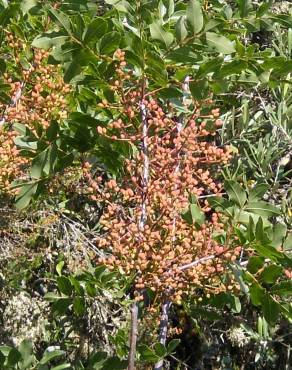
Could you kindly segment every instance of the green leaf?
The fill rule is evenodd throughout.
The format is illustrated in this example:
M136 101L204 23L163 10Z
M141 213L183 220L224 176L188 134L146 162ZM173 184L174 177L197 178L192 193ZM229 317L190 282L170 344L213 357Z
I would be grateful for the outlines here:
M208 321L216 321L221 319L222 317L221 315L214 311L208 310L207 308L203 307L196 307L191 309L191 314L194 319L201 318Z
M284 243L283 242L283 247L285 251L287 251L292 250L292 233L290 233L287 237Z
M249 222L247 226L246 233L247 240L250 242L254 240L255 238L255 225L253 217L250 216L249 218Z
M257 223L260 217L259 215L244 211L239 209L235 209L235 216L238 222L245 225L250 225L251 219L252 217L254 225L256 223ZM267 227L271 225L269 221L265 218L263 220L264 227ZM251 233L248 237L250 238L252 235ZM255 239L254 238L250 239L251 240Z
M75 313L80 316L81 315L85 313L86 307L85 301L84 297L75 297L73 301L73 308Z
M72 369L72 366L68 363L63 363L65 364L61 364L51 368L50 370L59 370L68 369Z
M263 288L261 288L259 284L254 283L250 288L249 291L250 297L253 305L258 306L260 306L265 293Z
M111 31L113 32L109 32L104 35L103 35L98 44L99 48L99 52L102 54L110 54L114 52L119 47L121 38L121 34L115 31Z
M175 32L176 38L178 41L182 41L183 40L187 37L188 33L185 24L185 17L181 16L178 20L175 27Z
M258 183L249 191L249 194L248 198L250 202L259 201L266 192L269 188L269 185L265 183Z
M20 369L26 369L30 367L33 363L35 359L34 355L33 354L33 349L32 342L28 340L23 340L20 344L18 348L18 349L21 354L22 359L19 364Z
M259 218L256 225L255 232L255 237L257 241L259 241L264 245L269 245L271 244L271 240L268 236L266 232L265 234L264 227L264 223L262 217L259 217Z
M186 18L192 30L193 34L197 34L198 33L203 29L204 23L203 11L202 10L201 3L197 0L189 0L187 7L186 14Z
M28 13L30 10L32 8L38 4L38 1L36 0L22 0L21 5L21 9L23 13L24 14Z
M158 342L154 344L154 349L155 353L159 358L163 358L164 357L167 355L167 351L166 347L162 344Z
M5 9L1 9L0 18L0 26L4 27L3 28L10 23L11 18L12 18L19 12L20 2L16 4L11 4Z
M54 359L62 356L65 355L65 351L61 350L54 350L52 351L46 350L42 358L39 363L40 365L44 365L48 363L52 360Z
M60 261L57 265L56 267L56 271L59 276L63 275L62 274L62 270L64 266L65 262L64 261Z
M246 17L249 13L249 11L253 9L252 2L251 0L237 0L238 6L239 4L239 9L240 15L242 18Z
M84 290L80 283L75 277L71 276L70 275L69 279L71 283L74 288L75 292L79 295L84 295Z
M9 354L9 353L13 347L4 345L2 346L0 346L0 351L6 358Z
M275 285L271 288L271 293L281 296L291 296L292 294L292 280L288 280L290 281L284 281L279 283Z
M173 87L168 87L159 91L159 96L160 96L165 99L181 98L183 95L182 91L180 89Z
M224 187L230 199L231 199L236 202L236 204L242 208L246 202L247 198L246 192L245 191L236 181L232 180L226 180L224 183Z
M128 362L125 360L121 360L117 357L115 356L109 358L104 362L102 367L101 370L120 370L127 369L128 366Z
M265 294L262 298L261 302L262 306L262 309L264 317L269 324L274 325L276 322L278 318L280 310L279 305L279 304L274 301L268 294Z
M104 361L107 357L107 353L102 351L100 351L92 354L89 359L89 365L92 366L93 366L99 363L103 363Z
M84 36L84 42L87 43L92 42L96 42L107 32L108 26L107 22L102 18L100 17L96 17L88 26L86 32Z
M264 257L255 256L251 256L248 261L247 268L247 269L250 273L255 274L259 269L263 267L264 263Z
M236 313L239 313L241 310L241 304L239 298L233 295L230 295L229 297L227 306L229 306L232 311Z
M49 157L50 152L50 148L46 148L45 150L40 153L34 158L32 162L31 175L32 178L37 179L41 178L44 172L45 168L47 168L50 160Z
M42 49L47 50L55 46L62 45L68 40L68 36L63 34L62 32L49 32L38 36L33 40L31 45L34 47Z
M268 11L272 4L272 2L270 1L266 2L264 2L260 5L256 11L256 17L259 18L264 15Z
M61 276L57 277L57 282L58 288L60 291L62 293L68 296L70 296L72 293L72 285L69 279L70 278L68 278L64 276Z
M260 279L264 282L270 284L274 283L277 279L282 273L282 267L277 265L269 265L271 266L267 266L263 271L260 276Z
M278 248L282 246L283 242L287 232L287 227L286 225L281 223L277 223L273 228L273 236L271 245L276 248ZM292 246L292 239L291 241L291 248Z
M100 281L102 276L105 272L106 271L107 271L106 267L104 265L100 265L102 266L99 266L95 269L94 274L95 278L99 281Z
M168 53L166 58L177 63L181 63L186 64L186 63L193 64L197 63L198 59L197 54L196 54L188 47L180 47L171 52Z
M0 350L0 368L3 368L4 370L4 364L6 359L4 355L1 351L1 347Z
M38 188L38 182L34 182L32 183L24 184L18 187L21 189L16 197L16 202L15 204L18 209L21 210L27 207L29 204L32 198L35 194Z
M245 210L249 212L254 213L259 215L268 217L271 216L277 216L281 214L281 213L280 209L264 201L260 201L252 202L249 201L245 207Z
M219 53L226 54L230 54L235 52L235 43L224 36L216 34L217 33L211 32L207 32L206 34L206 38L207 44L210 48Z
M59 125L57 121L52 121L51 120L50 125L46 130L46 135L47 139L51 142L57 139L57 137L59 130Z
M263 245L258 243L254 245L255 250L262 256L266 258L268 258L274 261L277 261L282 259L283 258L283 254L282 253L277 251L276 249L271 246L267 245Z
M53 311L60 315L64 315L68 309L69 307L72 303L72 298L63 297L59 297L59 299L54 301L53 304L52 309L53 307Z
M47 301L52 302L53 302L57 301L61 299L64 299L64 297L62 297L58 294L51 292L47 292L49 293L46 293L44 297Z
M162 42L168 47L171 45L174 39L172 33L168 32L166 32L158 21L154 21L150 26L150 30L151 36L153 39L156 39Z
M16 365L21 359L22 357L20 352L15 348L11 348L11 350L9 352L7 359L7 364L10 366Z
M66 31L69 34L67 35L71 35L71 30L72 28L70 20L67 15L59 10L57 10L52 7L50 7L49 10L52 15L53 15Z
M167 348L167 353L169 354L174 353L174 351L180 343L180 339L173 339L168 343Z
M200 79L202 80L192 81L189 85L189 87L192 95L194 99L199 100L206 99L209 94L208 82L207 79Z
M200 78L209 74L210 73L215 73L219 71L221 66L223 63L223 58L221 57L218 57L214 58L209 59L211 60L203 61L205 62L201 64L199 69L196 75L197 78Z
M202 225L204 223L205 219L205 218L204 214L199 206L195 204L190 204L190 210L193 223L199 223L197 224Z
M87 294L91 297L95 297L97 293L97 290L94 285L88 282L87 284L86 282L86 290Z
M232 206L232 204L231 202L227 200L222 197L217 196L213 196L208 198L208 203L215 209L223 211ZM232 214L229 216L233 216Z
M235 74L239 74L244 70L246 69L248 65L246 61L242 60L234 60L226 64L224 64L216 76L217 78L221 78Z
M146 345L140 345L139 348L140 357L141 361L152 362L156 363L159 359L159 358L151 348Z

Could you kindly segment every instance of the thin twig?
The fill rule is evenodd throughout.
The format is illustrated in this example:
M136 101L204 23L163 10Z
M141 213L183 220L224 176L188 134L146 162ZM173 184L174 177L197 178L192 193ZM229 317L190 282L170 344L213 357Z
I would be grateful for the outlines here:
M212 255L204 257L203 257L188 264L178 267L179 270L182 271L193 267L206 261L211 260L217 257L215 256L217 255Z
M171 305L170 301L168 300L162 304L162 310L160 323L159 336L159 342L165 346L167 337L168 326L169 316L169 309ZM172 236L172 242L174 245L176 238L176 227L178 215L177 211L173 219L172 231L173 235ZM179 118L176 123L177 135L179 137L183 127L182 118ZM187 75L183 84L183 89L186 94L190 93L189 92L189 85L190 79ZM175 168L174 173L175 175L179 172L181 164L181 153L182 152L178 151L178 162ZM154 366L154 370L163 370L164 359L160 359ZM175 184L175 191L177 188L177 184Z
M141 232L144 230L147 218L147 210L146 206L147 198L149 175L149 168L148 145L148 129L147 114L146 107L144 101L145 96L145 92L143 91L142 96L142 100L140 104L142 123L143 147L142 145L143 157L143 163L142 186L143 189L142 192L141 217L139 221L139 231ZM130 347L128 361L128 370L135 370L135 361L137 341L138 331L138 309L137 302L134 302L131 308L131 326L130 343ZM145 85L145 80L143 80L143 90Z
M163 345L165 346L167 337L168 326L169 316L169 309L171 305L170 301L168 299L162 306L162 311L160 323L160 328L159 333L160 331L159 338L159 342ZM154 369L155 370L163 370L163 368L164 360L162 359L155 364Z
M138 331L138 307L136 302L132 304L131 311L131 324L130 343L130 347L128 363L128 369L131 370L135 370L135 359L137 343Z

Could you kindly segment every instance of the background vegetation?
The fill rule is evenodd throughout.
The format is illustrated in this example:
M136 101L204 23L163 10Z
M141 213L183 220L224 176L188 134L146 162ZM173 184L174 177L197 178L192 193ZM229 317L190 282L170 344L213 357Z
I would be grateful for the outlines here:
M289 369L291 362L292 195L291 190L292 119L291 78L292 25L291 4L287 1L217 0L151 0L59 1L42 0L2 1L0 5L0 234L0 369L134 369L153 369ZM120 241L129 229L133 234L124 242Z

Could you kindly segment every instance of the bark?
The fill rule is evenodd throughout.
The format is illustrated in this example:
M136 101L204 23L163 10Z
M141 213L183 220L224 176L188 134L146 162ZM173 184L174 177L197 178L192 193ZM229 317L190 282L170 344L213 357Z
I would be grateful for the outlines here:
M138 306L136 302L134 302L131 308L131 322L130 343L130 347L128 361L128 370L135 370L135 360L137 343L138 331Z
M166 301L162 306L162 311L160 323L159 338L159 342L165 346L166 342L168 329L169 313L169 309L171 304L170 301ZM163 359L161 359L155 364L154 369L155 370L162 370L164 362Z
M143 189L141 209L141 217L139 223L139 230L143 232L147 218L146 201L147 203L147 190L149 175L149 168L148 145L148 132L147 115L146 108L142 99L141 106L142 129L143 141L143 146L142 148L144 160L143 161L143 170L142 181ZM130 348L128 360L128 370L135 370L135 360L137 343L138 331L138 306L136 302L134 302L131 309L131 323L130 344Z

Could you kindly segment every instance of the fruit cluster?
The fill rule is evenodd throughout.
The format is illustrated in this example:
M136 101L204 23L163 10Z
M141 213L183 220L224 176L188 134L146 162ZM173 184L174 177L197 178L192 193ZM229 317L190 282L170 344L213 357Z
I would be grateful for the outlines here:
M66 96L70 91L69 85L65 84L61 76L60 67L55 65L48 65L47 61L49 54L47 51L39 50L35 50L32 59L24 65L22 58L26 44L11 33L7 33L6 37L8 46L13 49L13 57L14 63L8 66L3 76L4 82L9 85L11 99L10 103L0 103L0 115L1 125L0 142L1 150L0 173L0 185L1 191L14 195L16 190L10 190L11 181L23 177L29 160L21 156L14 143L14 139L18 135L12 125L19 123L28 127L38 136L41 131L49 127L51 121L55 119L59 121L67 117L67 105Z
M158 295L163 295L179 302L183 294L194 287L204 287L206 280L214 293L227 289L218 276L225 271L224 262L237 257L241 249L227 250L212 239L212 234L224 228L217 213L210 214L211 210L208 204L206 195L214 194L220 195L223 185L212 177L213 168L217 172L223 166L227 164L231 157L231 148L218 148L212 139L221 123L218 109L211 109L210 114L205 114L198 107L182 116L172 107L163 108L154 93L145 93L145 87L133 89L134 85L141 86L141 81L134 81L131 87L124 81L120 81L114 84L116 92L121 94L122 108L120 116L111 121L107 126L97 127L98 134L106 137L111 140L122 140L131 143L137 150L131 158L125 160L124 176L118 182L113 178L104 184L100 177L95 178L91 177L88 163L84 165L84 172L89 183L88 190L94 200L105 203L106 209L100 221L105 235L100 238L98 246L107 252L108 256L99 260L111 269L117 268L128 275L135 275L136 299L143 299L141 293L145 288L149 288ZM205 220L199 224L186 222L180 215L188 207L190 194L196 198L201 212L206 214ZM118 51L118 56L122 57L118 71L125 67L124 54ZM148 173L145 180L145 168Z

